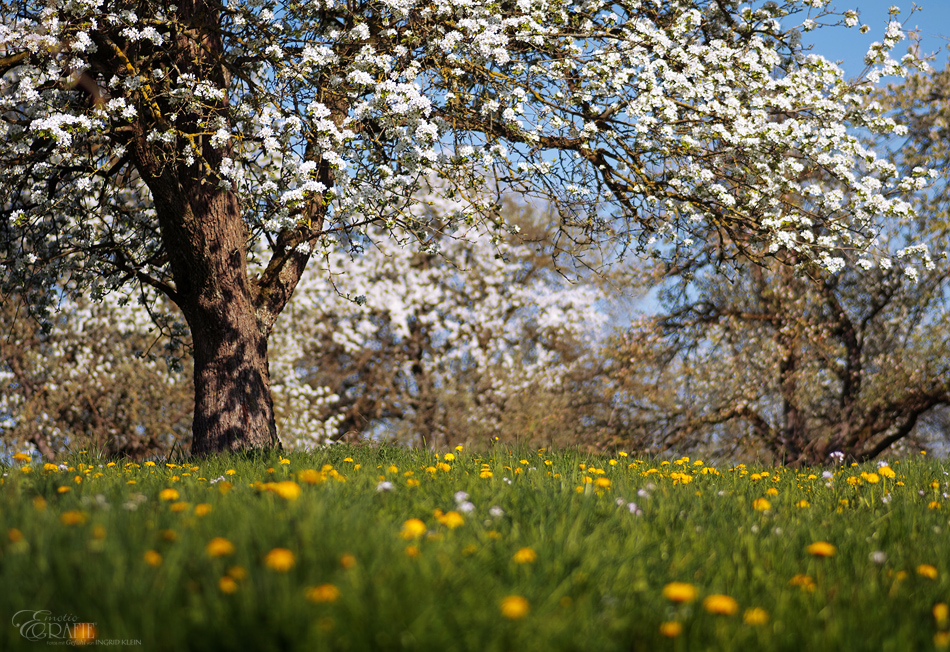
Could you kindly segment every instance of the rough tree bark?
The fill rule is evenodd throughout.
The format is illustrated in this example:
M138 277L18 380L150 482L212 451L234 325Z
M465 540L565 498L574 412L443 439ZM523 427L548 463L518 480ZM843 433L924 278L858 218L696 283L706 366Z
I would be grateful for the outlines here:
M323 196L312 197L299 215L299 227L281 232L273 249L272 258L259 279L248 277L247 253L248 235L241 204L233 188L216 175L223 159L231 153L229 145L215 147L207 134L196 139L201 161L188 166L159 142L149 141L150 131L167 128L160 98L148 98L149 87L143 85L144 103L154 109L133 123L128 142L132 163L150 190L174 286L157 285L180 307L191 330L194 350L195 407L192 452L200 454L220 451L279 447L267 358L267 337L294 290L310 257L309 252L320 234L326 210ZM220 35L220 4L205 0L183 0L178 9L180 24L188 26L164 52L171 66L212 82L218 89L228 89L230 76ZM215 118L230 119L228 96L209 103L201 115L179 116L176 127L201 134L201 124ZM105 40L99 49L100 74L128 65L120 49ZM330 188L334 175L326 162L318 161L317 178ZM335 107L339 117L346 114L345 107Z

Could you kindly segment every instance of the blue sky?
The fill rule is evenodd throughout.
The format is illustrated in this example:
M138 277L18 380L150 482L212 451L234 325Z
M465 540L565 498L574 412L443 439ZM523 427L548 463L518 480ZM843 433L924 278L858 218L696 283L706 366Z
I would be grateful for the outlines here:
M832 61L841 60L846 76L855 76L863 70L863 57L872 42L881 41L889 18L888 10L893 4L901 8L900 21L905 22L905 32L918 29L921 36L921 50L925 53L939 51L933 65L939 69L946 65L950 40L950 0L915 0L920 10L910 13L914 2L910 0L835 0L832 4L840 11L855 9L860 12L860 24L866 24L872 29L866 34L861 35L857 28L834 27L822 28L803 34L803 42L815 44L814 52ZM907 40L896 47L895 54L901 55L905 53Z

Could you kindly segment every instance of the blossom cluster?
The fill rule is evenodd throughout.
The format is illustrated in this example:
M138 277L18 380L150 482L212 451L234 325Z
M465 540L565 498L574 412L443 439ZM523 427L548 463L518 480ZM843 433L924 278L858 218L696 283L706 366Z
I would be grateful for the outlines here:
M498 187L557 207L566 228L667 253L670 245L701 246L726 234L766 243L766 250L793 249L833 270L844 264L840 250L868 247L881 219L906 217L912 209L900 194L927 184L928 170L900 171L860 145L857 132L900 133L900 126L863 101L878 78L903 75L927 65L913 55L891 56L905 32L894 20L868 54L868 77L847 82L841 70L823 57L788 48L785 37L794 28L810 29L835 16L820 2L753 3L725 19L711 3L701 2L522 0L510 7L466 2L299 3L278 7L262 0L235 1L214 18L221 56L214 65L189 64L196 18L173 6L146 14L139 4L90 2L36 3L18 0L16 16L0 25L0 47L13 62L0 79L1 204L11 226L3 246L11 284L29 276L48 285L69 274L83 289L96 278L109 290L128 278L116 270L117 258L161 276L168 273L156 251L161 247L152 195L136 171L145 160L162 162L176 176L194 176L239 196L250 235L263 244L299 224L307 204L317 198L327 207L318 228L359 236L371 222L414 229L426 218L409 214L415 193L432 178L441 179L440 193L462 204L455 221L491 220L493 205L478 192L489 178ZM47 279L25 262L28 253L52 270ZM856 26L856 13L844 13L843 25ZM814 236L817 223L834 225Z

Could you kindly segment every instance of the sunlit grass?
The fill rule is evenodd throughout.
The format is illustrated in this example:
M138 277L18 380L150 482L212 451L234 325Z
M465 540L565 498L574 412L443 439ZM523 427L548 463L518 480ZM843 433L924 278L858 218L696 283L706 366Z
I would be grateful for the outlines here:
M0 495L0 650L36 649L13 623L14 614L26 610L70 618L72 643L130 641L129 650L375 650L888 649L939 649L949 644L950 556L946 464L921 458L881 468L875 465L806 470L712 466L697 460L653 461L623 455L607 458L564 452L497 449L487 453L342 446L312 453L249 459L233 456L174 464L101 463L81 454L62 466L29 464L24 459L5 469Z

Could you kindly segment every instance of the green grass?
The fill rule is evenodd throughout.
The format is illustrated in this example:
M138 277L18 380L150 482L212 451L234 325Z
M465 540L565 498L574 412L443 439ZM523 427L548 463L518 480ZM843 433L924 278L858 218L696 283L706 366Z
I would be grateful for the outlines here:
M894 464L895 477L860 478L875 466L837 468L831 483L814 470L712 468L695 461L666 463L620 456L613 460L569 452L494 450L482 455L461 451L447 463L440 454L396 448L338 447L307 454L263 458L219 457L176 466L105 465L82 455L70 459L70 470L4 468L0 508L0 650L42 650L57 631L65 636L78 623L94 623L98 643L131 650L686 650L933 650L949 638L950 623L936 621L933 605L950 602L950 537L947 464L922 458ZM12 622L24 623L41 609L62 620L33 628L40 641L29 642ZM677 604L664 597L663 587L676 580L696 587L696 600ZM732 597L739 607L734 615L709 614L703 600L714 593ZM522 596L530 608L521 618L507 618L500 607L507 596ZM290 550L294 566L284 571L269 568L266 557L274 548ZM218 536L233 544L233 554L212 557L206 546ZM422 519L426 531L416 538L403 538L405 521ZM832 556L809 555L808 546L822 540L836 547ZM768 613L766 623L748 624L743 617L755 607ZM536 552L536 560L519 564L513 556L524 547ZM459 508L459 491L466 492L474 511ZM764 512L752 506L761 497L771 504Z

